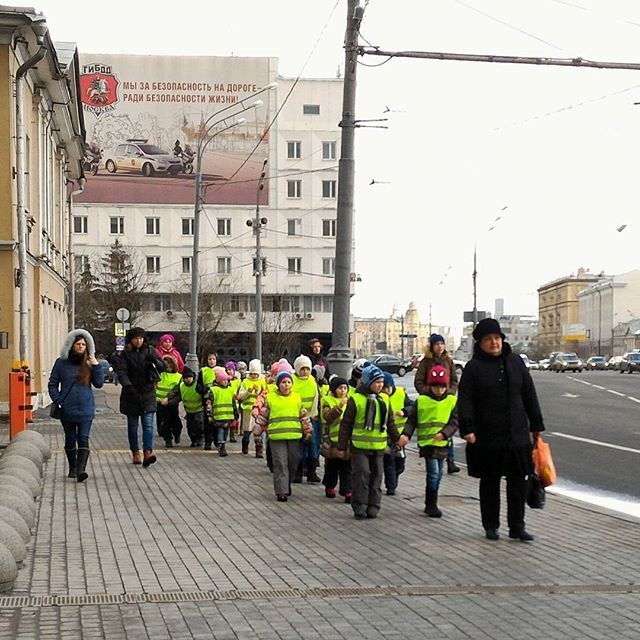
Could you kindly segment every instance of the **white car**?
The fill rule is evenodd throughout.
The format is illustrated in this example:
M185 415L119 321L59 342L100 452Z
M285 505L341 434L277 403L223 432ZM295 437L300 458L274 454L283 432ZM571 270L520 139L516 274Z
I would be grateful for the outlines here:
M155 173L176 175L182 171L182 163L180 159L152 144L148 144L146 140L138 139L129 139L125 142L117 145L115 149L105 156L105 168L111 174L121 171L139 173L147 177L153 176Z

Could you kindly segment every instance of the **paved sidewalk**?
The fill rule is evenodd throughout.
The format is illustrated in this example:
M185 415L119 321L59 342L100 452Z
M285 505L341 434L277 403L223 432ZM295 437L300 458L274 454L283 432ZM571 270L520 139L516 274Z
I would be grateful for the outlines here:
M66 478L62 430L44 411L38 411L33 427L50 439L53 455L45 467L44 487L32 540L13 592L0 597L0 639L204 638L315 639L437 638L442 639L638 639L640 635L640 539L637 519L549 495L544 511L527 511L528 529L536 535L535 543L523 543L503 537L498 543L485 540L480 524L476 482L463 472L443 478L441 505L445 515L440 521L423 515L424 468L417 456L410 454L397 496L384 498L379 519L356 521L348 504L325 498L321 485L295 484L289 503L275 502L271 477L263 461L238 453L239 445L230 445L231 455L223 459L214 453L191 450L184 441L174 450L157 449L158 463L145 470L130 463L124 418L116 412L119 387L97 392L99 411L93 426L88 482L80 485Z

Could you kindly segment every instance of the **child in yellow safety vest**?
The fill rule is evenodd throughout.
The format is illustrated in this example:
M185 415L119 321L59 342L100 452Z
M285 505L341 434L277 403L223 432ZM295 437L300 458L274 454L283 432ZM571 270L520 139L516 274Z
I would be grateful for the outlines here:
M220 457L227 457L226 444L230 429L236 428L238 413L234 391L230 384L231 378L223 367L215 367L215 383L211 388L206 399L205 450L211 450L211 443L214 437Z
M266 391L267 385L265 378L262 375L262 366L260 360L253 359L249 362L247 375L241 382L237 393L237 397L240 404L241 418L240 420L242 432L242 454L249 454L249 446L254 424L254 419L252 416L252 410L259 396ZM255 458L264 458L263 445L261 437L255 438Z
M425 513L430 517L442 517L442 512L438 507L438 493L443 471L444 461L446 460L451 437L458 427L457 408L456 410L457 397L448 391L449 381L449 372L442 364L435 364L428 373L428 388L427 395L420 395L411 411L398 444L402 447L406 445L416 429L420 454L426 461Z
M377 366L369 364L363 368L359 386L348 401L341 421L338 442L338 458L344 458L348 447L350 448L352 477L352 497L351 504L355 519L376 518L380 510L381 502L381 487L383 472L383 459L388 439L392 444L397 442L399 436L388 397L381 393L384 383L384 374Z
M229 385L233 390L236 401L239 401L237 396L239 387L241 382L237 374L236 368L237 368L236 362L232 360L228 360L225 364L225 370L231 378L229 384ZM236 442L237 440L239 419L236 423L236 426L231 428L229 434L229 442Z
M166 399L167 405L177 405L182 402L186 417L186 426L187 432L191 441L191 447L202 447L203 443L204 425L204 411L203 406L204 400L203 396L198 390L196 382L196 375L191 369L185 366L183 370L181 382L171 391Z
M299 394L293 391L292 373L283 369L276 376L277 391L266 394L264 403L256 419L254 434L258 435L266 429L271 452L273 469L273 480L276 497L279 502L286 502L291 494L291 482L298 466L300 451L300 442L303 437L310 437L312 430L310 422L302 405L302 400Z
M391 373L385 372L383 392L388 396L392 412L393 412L398 432L402 434L412 403L411 399L408 397L404 388L396 386L393 377ZM388 453L385 453L383 462L384 472L384 481L386 489L386 494L391 496L396 494L399 478L405 469L406 454L404 448L390 444Z
M325 494L327 498L336 498L336 487L339 481L339 494L344 497L346 503L351 503L351 464L348 457L338 458L337 453L338 437L342 416L348 400L348 381L344 378L333 376L329 384L329 393L321 398L320 405L320 411L323 436L321 447L321 453L325 458L325 470L322 482L325 487Z
M178 405L164 402L167 398L172 389L179 385L182 377L178 370L178 364L176 360L173 356L167 355L161 358L165 364L165 370L160 373L160 378L156 386L156 392L157 410L156 414L157 428L158 435L164 439L166 448L173 448L173 440L177 444L179 443L182 430L182 423L180 418Z
M317 474L316 469L319 465L319 455L321 432L319 417L319 400L320 394L317 381L312 375L312 366L310 358L304 355L300 355L295 360L293 364L295 372L292 377L293 381L293 390L301 395L303 407L311 421L313 433L311 438L301 443L301 454L296 476L293 481L297 483L302 482L302 475L306 474L308 483L320 483L321 479Z

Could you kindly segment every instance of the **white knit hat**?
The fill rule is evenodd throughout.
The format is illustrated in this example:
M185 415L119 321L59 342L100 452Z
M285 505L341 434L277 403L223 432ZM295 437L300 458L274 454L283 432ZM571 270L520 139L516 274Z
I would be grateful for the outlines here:
M295 359L294 364L294 369L297 375L300 375L300 370L305 367L309 368L311 371L312 365L310 358L304 355L300 355Z
M258 373L258 374L262 373L262 368L261 361L258 359L253 359L249 361L248 372L251 373Z

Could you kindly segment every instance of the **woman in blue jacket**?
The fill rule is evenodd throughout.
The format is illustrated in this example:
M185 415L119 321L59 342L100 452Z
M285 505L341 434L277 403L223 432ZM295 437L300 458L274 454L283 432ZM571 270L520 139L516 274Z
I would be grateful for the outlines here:
M65 435L65 451L69 465L68 477L77 479L78 483L85 481L89 475L85 471L89 453L89 438L92 422L95 416L95 403L92 387L101 388L104 382L104 370L95 357L95 343L88 331L81 329L74 329L67 336L52 369L48 385L48 391L52 401L62 407L61 421Z

